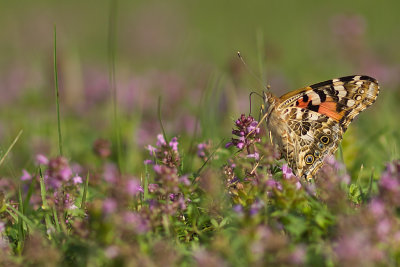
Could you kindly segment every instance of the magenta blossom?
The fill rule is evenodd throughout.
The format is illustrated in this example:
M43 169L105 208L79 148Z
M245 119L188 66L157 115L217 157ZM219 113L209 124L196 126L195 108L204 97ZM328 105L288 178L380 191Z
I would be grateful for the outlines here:
M139 194L144 192L143 188L140 186L140 182L136 179L132 179L127 181L126 188L127 193L131 195L131 196L135 196Z
M24 169L22 171L23 173L20 179L22 180L20 181L25 181L33 179L32 178L31 174Z

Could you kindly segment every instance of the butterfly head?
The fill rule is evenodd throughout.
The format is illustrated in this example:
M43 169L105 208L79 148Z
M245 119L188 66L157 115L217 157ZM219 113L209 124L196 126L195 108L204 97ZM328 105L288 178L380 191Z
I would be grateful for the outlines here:
M276 103L276 98L272 93L268 91L264 91L263 95L264 101L264 110L266 113L270 113L268 112L273 109Z

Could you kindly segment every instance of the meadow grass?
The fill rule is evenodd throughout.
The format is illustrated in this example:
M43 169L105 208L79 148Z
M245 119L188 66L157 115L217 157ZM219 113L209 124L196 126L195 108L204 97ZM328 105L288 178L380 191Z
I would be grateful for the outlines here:
M184 7L193 20L192 29L208 36L193 68L181 58L190 54L195 37L183 45L188 49L179 56L171 52L177 64L173 71L162 68L146 72L138 69L131 73L124 47L127 37L117 33L119 18L129 10L125 2L109 1L105 9L108 16L108 32L105 43L107 60L104 70L79 68L73 57L65 57L66 50L72 53L73 47L58 47L55 26L53 33L53 55L54 93L50 90L52 78L47 77L48 83L43 89L28 90L0 108L6 130L1 129L0 190L0 265L9 266L238 266L396 266L400 264L400 166L398 147L400 140L398 114L400 97L397 78L393 74L397 69L367 44L363 20L376 21L375 13L367 11L369 3L359 8L362 15L334 15L331 34L336 36L339 45L334 55L328 55L326 46L315 47L315 66L302 64L301 43L279 59L278 46L273 41L275 37L285 46L292 47L294 42L284 42L284 25L279 24L269 37L265 33L280 16L265 8L253 12L268 10L270 24L256 29L253 45L243 44L235 34L229 36L229 45L237 42L229 60L224 59L221 51L227 50L225 41L216 42L229 31L243 33L246 29L234 19L236 12L232 7L207 2L202 6ZM277 93L282 87L306 80L311 84L328 73L341 73L342 69L366 71L368 75L382 77L381 92L375 104L350 125L336 158L329 158L313 183L308 184L294 176L277 150L269 143L264 125L246 138L244 148L231 138L232 130L247 131L256 124L261 101L253 97L251 114L239 115L248 112L250 104L246 87L262 88L268 82ZM249 66L257 65L256 79L249 74L235 54L237 49L249 57ZM317 40L328 34L315 28L309 33L288 28L292 38L319 33ZM221 33L213 20L223 14L222 26L231 20L234 26ZM68 84L83 85L85 95L74 95ZM298 18L297 11L311 7L301 5L286 12ZM344 54L349 62L359 62L356 68L338 61ZM249 16L246 25L256 25L256 15ZM200 19L203 8L210 12L210 19ZM221 66L205 72L210 61ZM293 80L278 72L278 68L286 69ZM252 47L254 54L243 52L241 47ZM150 51L163 49L148 43ZM311 21L303 20L298 25L309 25ZM152 6L151 19L158 9ZM247 6L238 13L248 14ZM89 82L78 81L80 75ZM355 11L360 6L349 4ZM271 3L265 7L278 9ZM307 73L300 77L300 68ZM138 48L145 54L147 47Z

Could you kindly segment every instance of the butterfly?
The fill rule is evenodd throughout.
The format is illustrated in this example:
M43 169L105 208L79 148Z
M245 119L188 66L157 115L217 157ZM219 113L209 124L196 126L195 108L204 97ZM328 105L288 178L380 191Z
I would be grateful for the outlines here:
M374 103L379 93L379 86L377 80L371 77L363 75L353 75L317 83L288 93L278 98L269 92L264 92L264 115L272 142L277 146L296 176L304 178L308 181L312 180L316 173L322 166L325 158L335 152L348 126L355 117L362 111Z

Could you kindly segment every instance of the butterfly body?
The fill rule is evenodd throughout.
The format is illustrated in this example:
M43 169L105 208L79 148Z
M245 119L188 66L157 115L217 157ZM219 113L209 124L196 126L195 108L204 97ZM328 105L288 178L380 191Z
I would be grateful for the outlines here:
M377 81L369 76L356 75L348 76L319 83L288 93L278 98L268 92L264 93L266 123L273 142L279 147L280 151L295 174L308 180L312 179L323 163L325 157L335 152L350 122L362 111L373 103L379 93L379 87Z

